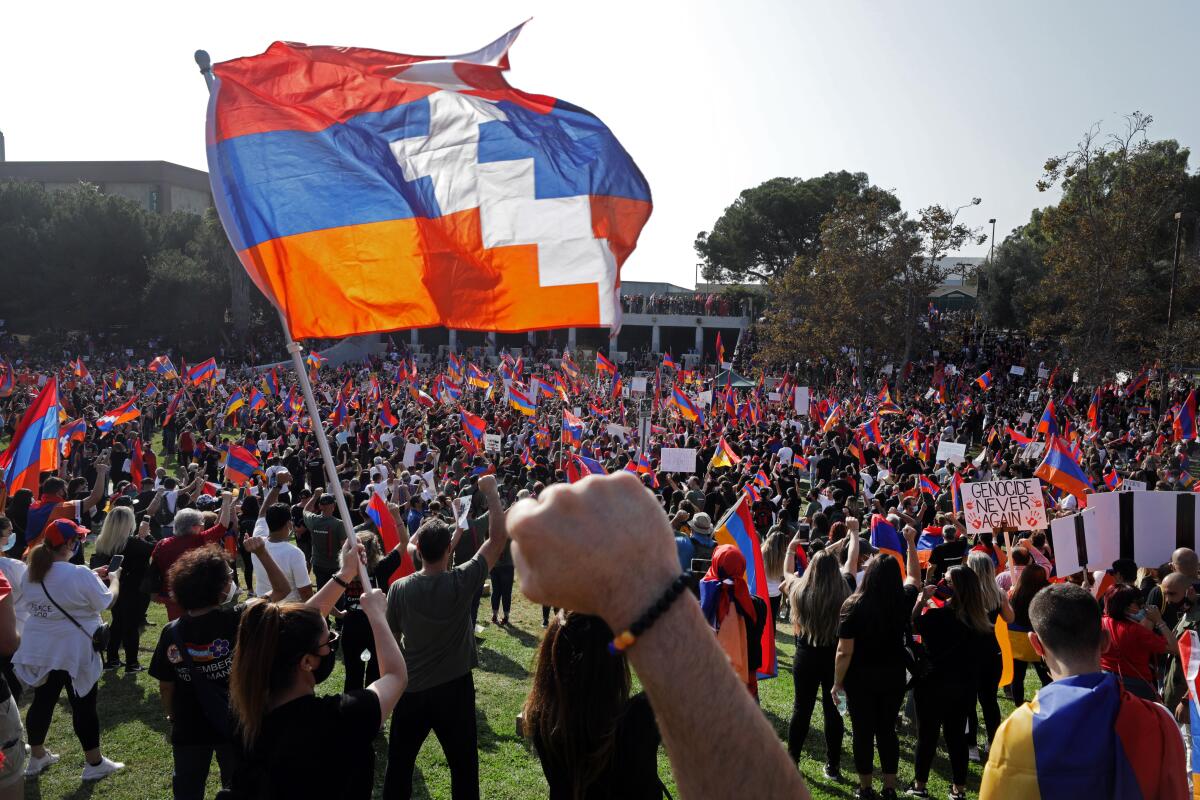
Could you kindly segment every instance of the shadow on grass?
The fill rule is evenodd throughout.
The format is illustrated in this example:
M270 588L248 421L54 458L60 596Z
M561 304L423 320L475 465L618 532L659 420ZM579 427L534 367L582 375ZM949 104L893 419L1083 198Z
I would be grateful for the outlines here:
M528 668L509 657L489 647L479 647L479 668L488 672L497 673L516 680L522 680L529 677L530 673Z

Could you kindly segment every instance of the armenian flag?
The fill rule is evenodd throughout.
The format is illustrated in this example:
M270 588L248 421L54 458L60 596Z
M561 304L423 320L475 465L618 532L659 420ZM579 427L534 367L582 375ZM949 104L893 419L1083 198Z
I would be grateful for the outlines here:
M570 378L579 378L580 370L573 360L569 352L565 352L560 362L560 366L567 374Z
M463 431L465 435L474 445L476 450L483 450L484 436L486 432L486 421L482 418L464 409L460 411L460 419Z
M597 350L596 357L596 373L605 372L616 375L617 369L615 365L602 353Z
M166 380L174 380L179 378L179 374L168 356L164 355L153 359L148 368Z
M672 402L679 411L682 417L685 419L703 424L704 418L703 412L697 403L692 401L690 397L680 389L676 387L672 393Z
M584 427L584 424L581 419L568 410L564 408L562 423L562 434L561 439L562 443L570 445L577 448L581 446Z
M160 392L157 387L153 382L146 384L141 394L146 397L152 397Z
M884 516L877 514L873 514L871 519L870 534L870 544L880 551L893 556L899 563L902 577L906 574L906 564L907 542Z
M1190 441L1196 439L1196 425L1197 403L1195 388L1188 393L1184 402L1175 414L1173 422L1173 441Z
M616 401L621 397L623 385L621 377L619 374L614 374L611 385L610 394L611 400Z
M94 380L83 361L81 356L78 356L73 365L73 374L89 385L94 385Z
M249 482L251 478L260 468L257 458L247 449L239 445L234 444L223 446L223 463L225 474L225 479L237 485L243 485Z
M1058 436L1059 431L1054 400L1049 400L1047 405L1039 422L1036 428L1037 433L1045 434L1048 438Z
M1022 449L1034 441L1034 439L1023 435L1010 426L1006 426L1005 431L1011 440Z
M840 424L843 412L841 405L834 400L822 427L822 432L827 433L835 428Z
M716 526L713 537L717 545L728 544L737 548L744 557L747 569L746 580L750 593L762 599L767 609L771 607L761 546L754 524L750 506L747 502L747 496L744 492ZM760 679L774 678L777 673L777 663L773 625L767 624L763 628L761 643L762 660L757 674Z
M722 342L721 334L718 330L716 337L715 348L717 356L717 365L719 366L725 362L725 349Z
M673 370L677 369L676 365L670 352L666 352L663 356L663 360L662 365L663 368L668 368Z
M1059 437L1052 436L1047 446L1045 455L1041 463L1034 471L1034 475L1047 483L1073 495L1077 500L1081 508L1087 506L1086 493L1096 491L1086 474Z
M750 499L752 503L758 503L763 499L760 491L754 484L753 482L748 482L743 487L743 491Z
M383 497L378 492L372 492L366 508L366 516L373 522L380 537L383 553L389 553L401 544L400 534L394 518ZM411 574L415 571L415 566L411 555L405 546L401 553L401 563L388 579L385 584L389 585L396 580Z
M140 438L135 438L131 447L130 464L130 475L132 484L140 489L142 481L146 478L143 446Z
M269 397L274 397L279 395L279 385L275 367L268 372L264 373L261 383L262 383L264 394Z
M986 391L990 389L993 383L993 378L991 370L988 370L977 378L975 379L975 383L981 390Z
M185 393L185 388L181 388L172 398L168 404L164 419L164 425L169 423L176 413Z
M199 385L206 382L216 381L217 369L215 358L210 358L188 369L188 382L193 385Z
M23 488L29 489L37 496L40 485L39 479L42 472L57 470L59 465L59 404L56 378L51 377L21 417L8 446L0 456L0 467L9 495Z
M603 466L596 460L579 454L572 453L568 455L565 467L568 483L574 483L590 475L606 475L607 473Z
M794 454L793 457L792 466L804 470L809 470L809 459L799 454Z
M108 432L116 426L130 422L140 416L140 410L134 405L137 399L135 396L122 405L98 418L95 424L97 429L103 432Z
M59 434L60 456L65 459L69 455L71 443L75 441L84 441L86 438L86 423L84 419L80 418L70 422L61 428Z
M532 469L536 463L527 444L523 449L520 457L520 461L523 467L527 469Z
M243 393L240 389L234 391L229 397L225 406L222 416L229 417L246 404L245 398Z
M509 404L513 409L526 416L533 416L536 412L536 407L533 401L525 394L514 385L509 387Z
M1089 428L1093 431L1099 431L1100 400L1099 389L1097 388L1092 397L1087 412L1087 417Z
M329 360L316 351L310 351L307 355L306 360L306 364L313 369L319 369Z
M251 411L256 411L265 408L267 405L267 401L264 395L255 387L251 389L251 393L248 402Z
M473 387L485 389L490 389L491 385L491 381L481 372L477 366L469 363L467 373L467 383Z
M859 428L863 432L865 440L877 444L883 444L883 438L878 417L871 417L873 418Z
M922 474L918 478L918 488L920 492L929 494L931 497L935 497L940 493L941 489L929 476Z

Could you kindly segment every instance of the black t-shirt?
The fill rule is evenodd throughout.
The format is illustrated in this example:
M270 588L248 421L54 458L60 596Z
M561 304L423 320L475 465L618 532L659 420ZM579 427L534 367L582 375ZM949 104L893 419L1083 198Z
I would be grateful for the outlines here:
M934 667L928 679L936 684L967 684L974 685L978 667L985 655L987 640L995 641L994 632L977 632L960 621L954 609L950 606L926 609L916 620L915 632L919 634Z
M887 616L869 618L860 605L856 605L840 621L837 634L839 639L855 639L854 650L846 678L846 684L872 684L881 689L901 689L905 682L905 632L909 625L909 618L918 593L915 586L904 584L904 601Z
M595 779L582 796L587 800L619 797L625 800L660 800L664 796L662 784L658 776L657 754L660 737L652 710L644 694L637 694L629 700L624 714L617 724L614 741L615 745L608 765ZM540 737L535 735L533 739L549 788L549 800L574 800L574 775L570 765L558 762L545 749Z
M368 689L343 694L319 697L312 694L286 703L266 714L255 747L247 753L234 781L234 795L262 800L296 800L300 798L319 798L323 800L357 800L370 798L374 780L374 741L382 721L378 697Z
M933 548L929 559L930 575L930 580L935 580L944 576L951 567L963 564L970 548L969 544L965 539L960 537L952 541L945 542Z
M162 630L149 667L150 676L162 682L175 684L172 706L172 743L178 745L215 744L226 740L214 728L192 681L202 675L220 691L215 697L228 696L228 681L232 666L234 647L244 605L218 608L199 616L183 616ZM191 656L192 670L187 669L171 631L174 625L180 626L179 633Z

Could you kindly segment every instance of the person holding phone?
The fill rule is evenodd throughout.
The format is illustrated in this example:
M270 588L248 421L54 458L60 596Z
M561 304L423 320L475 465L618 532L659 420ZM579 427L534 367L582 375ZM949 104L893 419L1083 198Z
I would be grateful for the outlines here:
M129 675L143 670L138 661L139 640L143 620L150 601L149 594L141 590L141 583L148 567L153 547L150 543L150 522L144 519L136 532L134 512L129 506L118 506L110 510L106 517L89 564L92 569L107 565L110 573L121 569L125 582L125 591L120 594L112 609L112 625L105 660L105 669L117 669L121 665L117 652L123 648L125 673Z

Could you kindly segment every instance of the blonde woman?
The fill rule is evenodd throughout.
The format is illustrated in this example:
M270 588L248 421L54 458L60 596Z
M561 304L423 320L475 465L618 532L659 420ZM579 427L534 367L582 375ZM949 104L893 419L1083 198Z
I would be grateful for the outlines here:
M795 576L794 563L800 537L798 533L787 547L782 588L789 600L796 641L796 649L793 668L794 702L788 737L788 749L794 761L799 761L809 729L817 694L821 696L826 747L824 774L829 780L839 780L844 723L833 699L834 665L838 641L837 633L840 610L852 591L847 575L840 570L837 557L826 551L818 552L810 561L802 576ZM858 536L852 533L849 544L849 565L857 562L859 546Z
M990 744L1001 721L1001 716L997 696L998 688L1003 666L1002 655L998 641L987 641L981 653L976 691L976 701L983 715L986 732L985 750ZM983 552L971 552L967 559L967 564L979 578L984 607L991 625L995 626L997 618L1003 618L1006 624L1013 622L1014 612L1007 596L999 587L995 579L995 567L989 555ZM978 720L973 710L968 719L969 729L970 755L977 760L985 759L976 745Z
M147 519L136 533L134 512L130 506L118 506L111 509L106 517L89 563L93 569L109 565L115 555L122 555L121 571L124 589L112 607L112 621L109 641L105 657L105 669L116 669L121 666L117 651L123 647L125 658L125 673L130 674L142 671L138 658L140 631L150 600L149 594L142 591L141 585L148 566L153 547L149 541L150 527Z
M771 612L771 620L773 629L778 618L782 601L781 585L784 575L784 564L788 546L788 538L782 530L776 528L767 537L761 545L764 562Z

